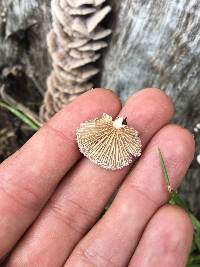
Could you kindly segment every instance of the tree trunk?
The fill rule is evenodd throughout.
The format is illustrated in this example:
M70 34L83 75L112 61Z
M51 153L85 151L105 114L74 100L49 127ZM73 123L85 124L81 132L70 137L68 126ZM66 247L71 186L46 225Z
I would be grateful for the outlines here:
M111 88L115 88L122 100L126 100L127 97L139 89L147 87L155 87L163 89L167 94L171 96L176 106L176 111L175 122L193 131L196 126L200 121L200 14L200 2L197 0L184 0L180 1L176 0L167 1L163 0L125 0L121 1L109 0L113 10L112 17L109 22L113 32L108 48L105 53L102 61L101 82L101 87ZM199 196L200 188L200 166L195 159L181 188L181 192L190 203L191 208L196 212L200 213L200 200ZM197 153L200 154L200 131L195 133L197 144Z
M0 0L0 86L5 85L6 91L8 94L32 110L38 112L41 105L44 92L46 88L46 78L51 69L51 64L46 44L46 37L47 33L51 27L51 23L50 0ZM24 126L15 118L6 112L0 109L0 162L22 145L32 134L31 130L24 129Z
M123 101L131 94L139 89L146 87L159 87L172 97L176 105L176 111L175 121L188 128L192 131L200 119L200 40L200 2L196 0L173 0L169 1L159 0L125 0L121 1L111 0L107 2L113 7L112 13L106 23L107 28L112 28L113 33L109 41L109 47L104 51L104 55L101 61L101 75L97 86L112 88L118 93ZM1 83L6 83L8 92L35 111L39 109L44 91L46 87L46 77L50 73L51 65L46 46L46 35L51 27L50 0L0 0L0 77ZM200 199L198 195L200 188L200 166L195 159L181 188L181 192L189 202L191 207L195 212L200 214ZM200 131L195 134L197 141L197 152L200 153Z

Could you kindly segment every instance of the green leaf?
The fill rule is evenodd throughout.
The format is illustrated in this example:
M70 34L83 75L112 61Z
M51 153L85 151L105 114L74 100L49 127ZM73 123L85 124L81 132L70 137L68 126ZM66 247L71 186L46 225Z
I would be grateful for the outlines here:
M182 208L188 213L189 213L189 210L186 204L182 198L181 198L177 192L173 191L172 193L171 191L171 199L174 203L176 205Z
M200 232L200 221L191 213L190 212L190 216L192 220L194 227L194 229Z
M199 232L195 233L194 238L194 239L199 251L200 251L200 234Z
M195 255L197 256L190 256L189 259L188 264L195 264L200 263L200 255Z
M198 248L197 249L196 243L194 239L193 237L193 239L192 246L190 252L190 253L192 256L194 252L195 254L195 252Z

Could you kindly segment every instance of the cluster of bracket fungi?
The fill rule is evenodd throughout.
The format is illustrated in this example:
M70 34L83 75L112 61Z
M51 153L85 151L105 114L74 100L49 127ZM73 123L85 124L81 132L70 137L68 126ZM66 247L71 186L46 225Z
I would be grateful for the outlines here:
M104 39L111 34L111 30L102 28L100 25L102 21L111 10L111 7L105 4L105 0L52 0L51 4L52 16L52 28L47 37L47 43L50 54L52 58L52 63L53 69L47 80L47 90L44 98L44 102L41 108L40 117L42 121L47 121L55 113L61 109L66 104L70 102L80 94L92 88L93 85L90 81L92 77L98 73L98 69L96 68L94 63L99 59L100 55L99 50L107 46L107 43Z

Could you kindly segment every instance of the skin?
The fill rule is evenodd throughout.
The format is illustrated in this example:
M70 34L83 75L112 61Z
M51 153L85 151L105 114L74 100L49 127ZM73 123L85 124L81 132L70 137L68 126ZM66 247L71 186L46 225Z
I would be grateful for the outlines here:
M23 147L0 165L0 258L10 253L3 266L10 267L33 267L37 266L48 267L91 267L95 266L102 267L111 266L152 267L160 266L161 261L163 267L185 267L190 249L193 231L190 219L183 211L176 207L166 205L169 198L163 176L157 151L159 146L164 156L173 188L178 188L193 158L194 152L194 143L193 136L186 130L170 123L174 113L174 108L170 99L160 89L144 89L129 98L127 102L123 107L115 94L109 90L101 89L96 89L86 92L57 114L26 143ZM120 116L127 117L128 125L134 127L140 134L143 146L143 152L141 158L128 167L118 171L111 171L101 168L82 157L77 147L76 140L76 130L82 122L96 117L105 112L113 117ZM111 206L104 216L99 220L101 212L116 189L119 190Z

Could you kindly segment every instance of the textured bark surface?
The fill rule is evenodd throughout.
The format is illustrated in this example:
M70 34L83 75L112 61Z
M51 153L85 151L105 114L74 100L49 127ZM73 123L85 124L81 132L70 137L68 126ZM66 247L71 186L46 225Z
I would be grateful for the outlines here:
M50 64L49 57L46 46L46 35L51 26L50 4L50 0L0 0L0 10L1 14L0 23L0 70L5 72L5 67L12 67L16 65L22 67L22 72L29 78L37 79L38 83L37 87L46 88L46 77L50 70ZM1 13L5 13L5 16Z
M51 69L51 65L46 43L46 36L51 26L50 1L48 0L0 0L0 86L4 84L8 94L37 113L42 103L42 96L46 87L46 78ZM0 109L0 162L4 159L11 153L18 148L33 134L23 126L21 122L6 112Z
M173 0L169 1L155 0L125 0L121 1L107 0L113 8L112 14L106 22L106 27L111 27L113 31L110 41L110 46L105 51L101 64L102 72L100 85L106 87L115 89L123 100L138 89L146 87L159 87L166 91L173 99L176 104L177 112L175 121L192 130L200 119L200 20L200 2L196 0ZM18 100L35 111L39 109L42 99L41 95L46 87L46 78L50 72L51 66L46 44L46 35L51 27L50 0L0 0L0 82L7 84L7 91ZM200 166L195 160L181 189L185 198L189 200L192 209L200 214L200 199L198 195L200 191ZM196 151L200 153L200 132L196 134L198 146ZM6 119L7 114L1 112L0 118Z
M124 100L134 92L141 88L150 87L157 87L166 91L172 98L176 106L176 114L175 121L188 128L192 131L196 124L200 122L200 2L197 0L173 0L169 1L153 0L124 0L122 1L110 0L110 4L113 8L113 13L110 22L113 33L110 42L109 47L105 53L102 61L101 86L109 88L115 88L119 95ZM200 166L195 159L193 164L181 189L182 194L190 201L190 205L196 212L200 213ZM195 134L197 141L197 153L200 153L200 132Z

